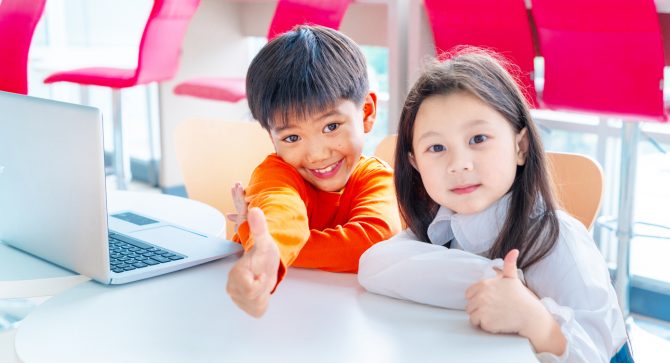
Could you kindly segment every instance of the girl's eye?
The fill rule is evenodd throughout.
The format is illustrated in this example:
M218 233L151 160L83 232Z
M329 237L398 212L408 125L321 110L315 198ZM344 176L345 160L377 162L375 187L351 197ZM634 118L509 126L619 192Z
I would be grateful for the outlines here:
M428 149L429 152L441 152L446 150L446 149L443 145L437 144L435 145L431 145Z
M282 140L288 143L293 143L299 141L300 137L297 135L290 135L286 137Z
M334 131L339 128L340 124L338 123L331 123L327 125L323 130L324 133L329 133Z
M488 138L487 136L483 135L479 134L481 135L476 135L470 139L469 144L478 144L483 142L487 140Z

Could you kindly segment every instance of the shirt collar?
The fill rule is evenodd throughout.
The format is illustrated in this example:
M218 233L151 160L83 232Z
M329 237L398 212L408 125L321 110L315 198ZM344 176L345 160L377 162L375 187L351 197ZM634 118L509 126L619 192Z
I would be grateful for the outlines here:
M509 192L498 201L479 213L471 214L459 214L441 205L434 219L429 226L427 232L430 242L438 245L442 245L455 238L458 244L463 250L478 254L488 251L491 247L499 234L504 222L506 216L509 203Z

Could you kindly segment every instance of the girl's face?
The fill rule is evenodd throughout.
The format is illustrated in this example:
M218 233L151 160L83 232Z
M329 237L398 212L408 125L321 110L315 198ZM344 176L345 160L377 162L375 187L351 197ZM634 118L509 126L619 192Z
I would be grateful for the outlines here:
M414 152L410 157L410 161L420 174L425 188L430 197L437 203L458 213L469 214L483 211L504 196L510 189L515 178L517 166L524 164L527 147L526 128L518 133L502 115L475 96L466 92L458 92L447 95L433 95L423 101L416 115L412 144Z

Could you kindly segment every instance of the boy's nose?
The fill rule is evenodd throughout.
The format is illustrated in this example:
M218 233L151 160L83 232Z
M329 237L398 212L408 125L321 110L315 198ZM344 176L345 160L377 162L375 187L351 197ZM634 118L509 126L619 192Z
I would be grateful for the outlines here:
M321 161L325 160L329 158L329 149L328 144L324 142L319 140L314 140L316 141L311 142L307 150L307 154L306 159L311 163L317 163Z

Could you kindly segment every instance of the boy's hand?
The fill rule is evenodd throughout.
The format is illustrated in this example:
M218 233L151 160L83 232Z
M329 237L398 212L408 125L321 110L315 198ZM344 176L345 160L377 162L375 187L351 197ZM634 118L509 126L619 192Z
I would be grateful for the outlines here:
M231 189L231 193L232 199L237 213L230 213L226 214L227 219L231 222L235 223L235 231L237 231L238 227L245 221L247 220L248 204L245 199L245 191L240 182L236 182L234 186Z
M263 212L258 208L252 208L247 215L251 234L254 243L253 247L240 258L229 272L227 287L227 291L236 305L250 315L259 318L266 312L271 292L277 283L277 274L280 260L278 247L267 229L267 224Z

